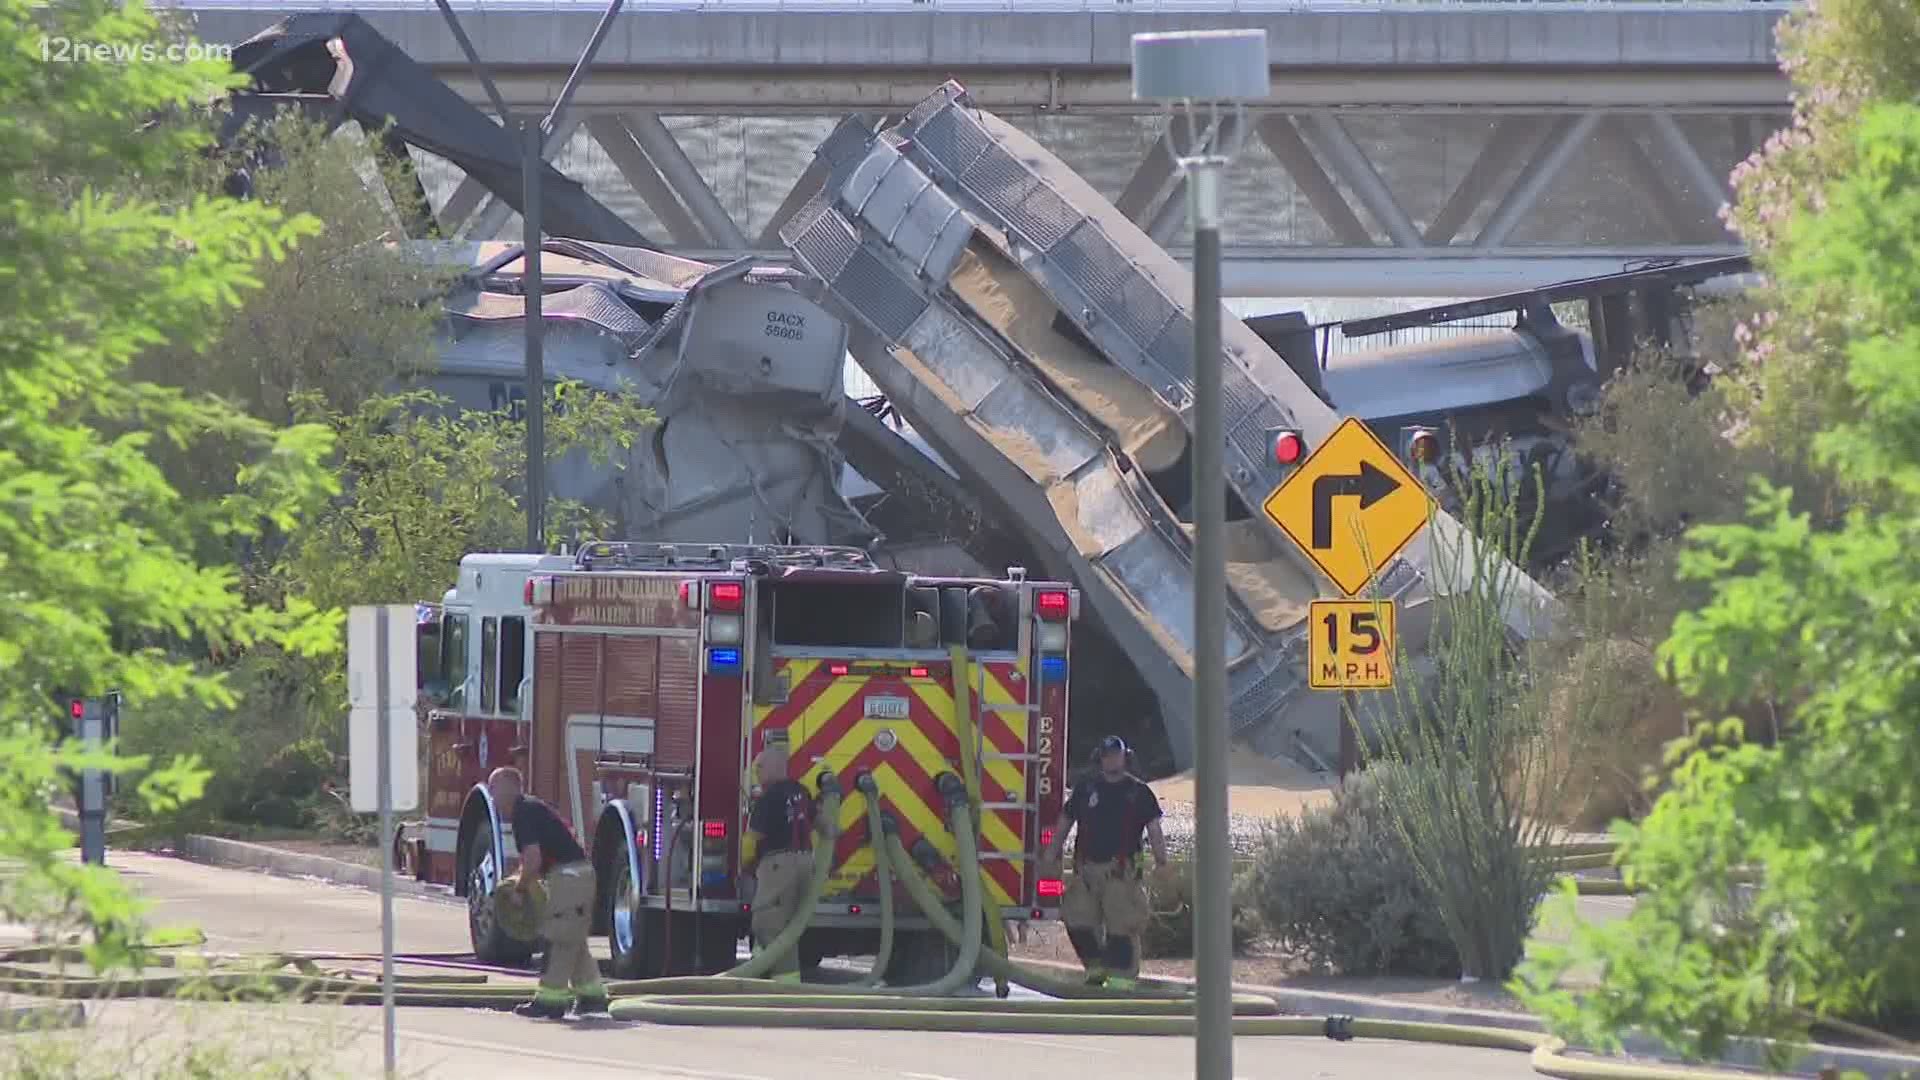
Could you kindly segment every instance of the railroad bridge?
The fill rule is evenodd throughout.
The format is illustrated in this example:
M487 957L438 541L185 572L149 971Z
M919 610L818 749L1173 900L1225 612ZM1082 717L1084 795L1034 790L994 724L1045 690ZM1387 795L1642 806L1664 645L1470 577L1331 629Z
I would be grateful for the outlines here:
M1788 119L1788 84L1775 65L1774 26L1791 5L1768 2L1469 3L1181 0L630 0L548 145L555 165L644 231L699 259L778 251L777 228L812 194L822 168L811 153L841 115L895 116L949 77L963 82L979 104L1027 128L1172 250L1184 256L1184 198L1160 136L1165 120L1129 98L1130 35L1145 30L1264 27L1272 49L1273 96L1248 114L1249 138L1229 177L1225 281L1232 296L1465 295L1495 292L1675 259L1727 255L1741 250L1717 216L1729 196L1727 173ZM512 108L545 111L602 12L597 3L491 1L453 5ZM344 4L484 110L485 97L440 13L430 2ZM471 240L518 237L518 217L449 163L415 151L440 226ZM203 40L236 43L311 5L188 0Z

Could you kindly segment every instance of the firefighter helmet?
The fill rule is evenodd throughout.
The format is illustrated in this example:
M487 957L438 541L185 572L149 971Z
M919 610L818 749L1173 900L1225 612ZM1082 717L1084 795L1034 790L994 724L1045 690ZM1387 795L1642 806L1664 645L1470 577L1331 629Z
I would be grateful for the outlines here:
M518 873L503 881L493 894L495 919L503 932L516 940L530 943L536 940L546 898L544 886L537 878L524 885Z

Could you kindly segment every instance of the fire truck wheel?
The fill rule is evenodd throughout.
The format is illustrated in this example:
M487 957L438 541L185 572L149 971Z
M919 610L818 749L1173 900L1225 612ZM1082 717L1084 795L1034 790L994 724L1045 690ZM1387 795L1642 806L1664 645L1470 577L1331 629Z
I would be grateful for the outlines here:
M661 927L656 914L639 907L631 875L616 869L610 886L606 889L607 903L606 917L612 973L615 978L627 979L648 977L656 973L649 968L654 961L651 955L657 948L656 938ZM619 851L611 863L614 868L625 868L628 864L625 851Z
M486 964L523 965L531 961L534 944L520 941L507 934L495 917L493 892L501 879L493 863L492 836L488 831L475 830L470 839L464 863L469 869L467 898L470 938L476 959Z

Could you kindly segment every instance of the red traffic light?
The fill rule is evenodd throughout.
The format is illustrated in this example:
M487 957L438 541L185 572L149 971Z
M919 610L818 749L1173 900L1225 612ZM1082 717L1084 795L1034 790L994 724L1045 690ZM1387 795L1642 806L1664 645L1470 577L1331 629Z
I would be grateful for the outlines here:
M1279 464L1291 466L1299 463L1305 455L1305 443L1299 432L1285 431L1276 435L1273 442L1273 451L1275 459Z
M70 702L70 716L75 719L79 719L83 717L85 709L85 704L83 699L75 699Z

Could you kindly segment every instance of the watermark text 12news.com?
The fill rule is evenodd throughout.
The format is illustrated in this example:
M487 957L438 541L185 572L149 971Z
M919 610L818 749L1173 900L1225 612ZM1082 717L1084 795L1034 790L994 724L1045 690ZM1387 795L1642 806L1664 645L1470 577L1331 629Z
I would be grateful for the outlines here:
M228 44L193 42L164 44L155 42L130 43L126 42L94 43L58 36L41 37L40 53L43 63L184 63L211 60L231 61L233 47Z

